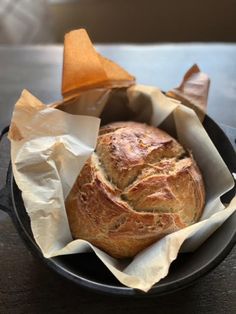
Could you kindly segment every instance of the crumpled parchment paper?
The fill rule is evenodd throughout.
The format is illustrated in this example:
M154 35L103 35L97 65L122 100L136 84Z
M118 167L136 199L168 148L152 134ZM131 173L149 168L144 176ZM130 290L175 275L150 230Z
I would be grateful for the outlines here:
M156 283L167 275L171 262L176 259L179 251L192 251L199 247L236 209L236 200L235 196L228 206L224 206L220 200L220 196L233 187L234 183L232 176L218 152L208 136L195 112L190 108L181 104L176 95L169 93L172 98L165 96L157 87L134 85L134 78L119 69L118 75L114 74L117 68L109 64L109 68L114 70L107 70L107 65L95 52L96 61L101 73L101 80L91 81L94 77L82 61L89 85L80 85L81 76L76 84L76 73L74 73L73 87L64 79L62 94L64 95L64 100L48 106L42 103L27 91L24 90L14 109L9 135L11 142L11 156L14 178L21 191L26 210L30 218L33 235L43 254L47 258L65 254L72 254L92 250L121 283L127 286L147 291ZM202 216L199 222L177 232L170 234L141 252L134 259L127 261L120 261L113 258L84 240L73 240L71 235L65 210L64 201L86 160L95 148L100 122L99 115L105 122L117 120L131 120L145 122L155 126L159 126L175 137L186 148L191 150L203 174L206 188L206 205ZM66 57L66 61L72 71L74 62L70 63L70 57ZM111 89L112 83L119 89ZM191 97L191 88L187 88L188 93ZM81 47L76 44L74 52ZM197 79L202 80L202 76L197 75ZM74 53L68 55L74 58ZM66 75L70 77L69 69ZM81 69L77 63L77 70ZM184 81L189 80L189 75Z
M33 235L45 257L49 258L57 255L79 253L92 249L103 262L117 278L121 282L127 286L148 291L152 285L167 275L170 264L176 258L181 246L182 251L191 251L195 249L217 229L236 209L236 199L234 198L229 206L225 208L221 202L219 197L233 187L234 182L231 174L201 124L194 111L167 97L158 88L135 85L127 89L128 101L127 105L134 111L141 95L147 97L152 105L152 114L149 123L156 126L165 124L165 129L171 132L176 132L178 140L187 148L191 149L204 177L206 188L207 202L200 222L165 237L136 256L133 260L126 264L115 259L83 240L72 240L64 205L64 201L82 166L95 147L100 119L95 117L68 114L60 110L42 104L25 90L16 105L12 120L11 129L9 136L11 141L11 156L14 176L17 184L21 191L25 206L30 218ZM143 121L142 116L145 116L145 104L141 113L139 109L139 119ZM169 123L164 122L172 115ZM106 105L112 106L112 102Z

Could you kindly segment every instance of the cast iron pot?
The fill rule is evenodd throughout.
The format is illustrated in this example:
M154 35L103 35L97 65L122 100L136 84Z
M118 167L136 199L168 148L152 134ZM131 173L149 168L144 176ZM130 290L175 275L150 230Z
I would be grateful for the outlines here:
M236 213L231 216L202 246L192 253L179 254L177 259L172 264L168 276L153 286L151 290L147 293L143 293L138 290L123 286L107 269L97 257L94 253L85 253L65 256L61 256L48 259L44 258L33 237L28 216L25 210L20 191L15 183L11 168L11 165L9 165L6 183L5 187L0 192L0 208L9 214L13 221L20 235L32 253L60 275L77 284L97 292L113 295L126 296L147 296L160 295L174 292L192 284L201 277L218 265L227 255L235 244L236 238ZM230 142L224 133L220 128L210 117L206 116L203 125L231 172L236 172L236 154ZM229 202L235 194L235 187L221 198L223 202ZM1 138L9 130L6 127L1 134Z

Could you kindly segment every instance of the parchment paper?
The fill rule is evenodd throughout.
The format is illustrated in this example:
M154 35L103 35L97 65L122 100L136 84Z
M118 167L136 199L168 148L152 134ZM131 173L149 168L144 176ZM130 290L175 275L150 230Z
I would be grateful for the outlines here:
M204 118L210 79L195 66L188 71L179 87L170 91L167 98L157 87L134 85L135 79L121 67L105 58L96 52L85 30L71 31L65 38L62 85L62 94L64 99L49 106L45 105L25 90L16 104L12 119L9 135L11 142L11 156L14 178L21 191L26 210L30 218L33 235L43 254L47 258L59 255L84 252L90 250L94 252L121 283L127 286L147 291L157 282L168 274L170 264L176 258L179 251L192 251L202 244L236 209L235 197L227 208L220 201L220 196L233 187L234 183L232 176L204 129L195 112L191 108L198 108L197 112L200 118ZM64 201L86 160L95 148L100 122L100 116L103 123L120 120L133 120L159 126L178 139L187 149L191 150L203 174L207 194L206 204L200 222L165 237L140 253L134 259L125 262L114 259L84 240L72 240L64 205ZM187 106L182 106L180 100Z
M165 237L140 253L132 260L125 263L115 259L83 240L72 240L65 211L64 200L73 184L82 166L95 147L100 119L93 117L66 113L56 108L48 107L35 98L25 90L16 105L13 115L9 136L11 142L11 157L14 176L17 184L21 191L25 206L30 218L33 235L43 254L47 258L59 255L76 253L93 250L118 280L126 286L147 291L157 282L168 274L170 264L177 256L179 250L192 251L202 244L236 209L236 198L225 208L220 201L220 196L233 187L234 183L233 178L193 110L184 106L179 102L164 95L158 88L138 85L134 85L123 91L125 101L120 110L126 112L125 108L133 113L134 120L143 122L145 117L146 122L155 126L160 126L172 134L176 134L178 139L186 148L191 150L203 174L206 187L207 202L200 222ZM111 97L103 97L102 108L112 114L113 99L116 104L116 93ZM90 92L89 103L93 104L99 99ZM75 105L82 112L78 98ZM97 113L103 111L99 109Z
M167 96L169 96L181 101L184 105L193 109L196 113L201 121L205 120L204 119L207 108L207 103L210 84L210 80L207 74L203 73L200 69L197 64L194 64L185 74L181 83L178 87L174 88L167 92Z
M135 78L117 64L100 55L95 49L85 29L80 29L69 32L65 35L64 46L63 71L62 82L62 94L64 99L67 99L76 96L84 90L93 89L100 87L112 88L117 87L127 87L135 83Z

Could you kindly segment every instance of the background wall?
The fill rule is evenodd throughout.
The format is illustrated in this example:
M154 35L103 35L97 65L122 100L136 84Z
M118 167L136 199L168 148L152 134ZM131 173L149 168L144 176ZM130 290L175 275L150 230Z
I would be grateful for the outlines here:
M63 41L64 33L74 28L84 27L88 30L92 39L97 42L175 42L198 41L217 41L236 42L236 0L133 0L63 0L50 0L50 8L56 41Z

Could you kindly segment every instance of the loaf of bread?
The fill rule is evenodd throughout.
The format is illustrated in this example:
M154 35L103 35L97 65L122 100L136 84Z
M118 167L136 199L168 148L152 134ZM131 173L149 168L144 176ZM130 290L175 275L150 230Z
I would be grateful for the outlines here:
M165 132L157 128L140 123L132 122L116 122L105 126L100 129L96 150L91 156L82 169L75 183L66 200L66 209L73 239L84 239L116 258L132 257L145 248L166 235L183 228L197 221L201 215L205 200L205 192L202 176L192 156L173 138Z

